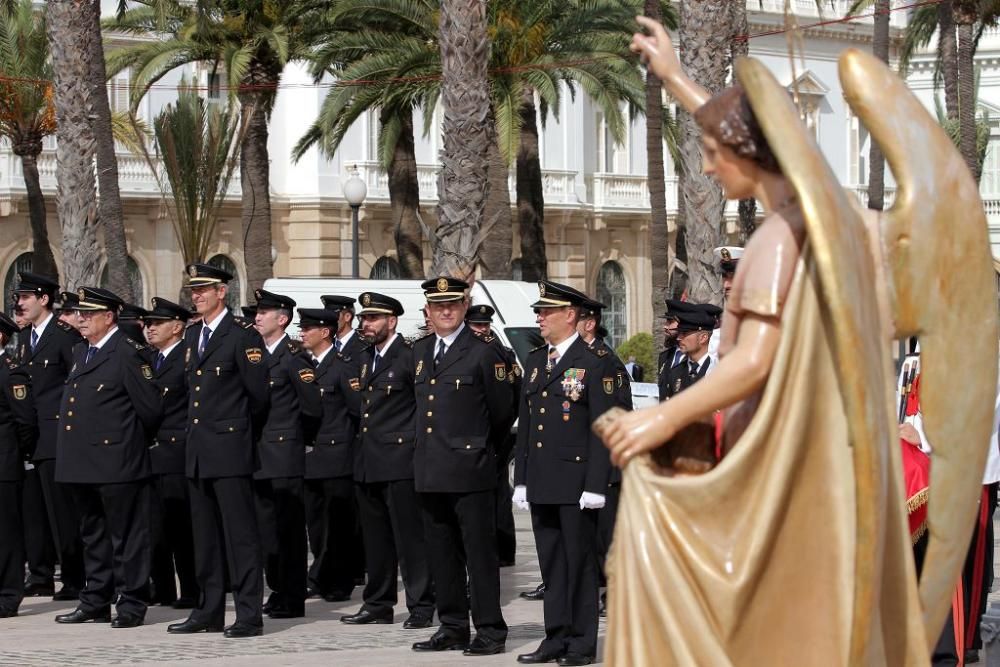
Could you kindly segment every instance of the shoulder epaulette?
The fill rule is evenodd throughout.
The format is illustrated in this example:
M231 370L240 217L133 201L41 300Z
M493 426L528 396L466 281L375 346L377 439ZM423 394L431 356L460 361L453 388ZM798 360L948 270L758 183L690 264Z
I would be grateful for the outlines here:
M74 332L76 331L71 325L64 321L57 318L56 317L55 322L56 326L61 329L68 332Z
M485 343L491 343L495 341L496 337L491 334L487 334L476 332L474 332L474 338L475 338Z
M409 348L412 348L415 341L407 339L403 336L402 340L405 346Z
M243 318L234 316L234 320L238 325L244 329L249 329L253 327L254 323L250 321Z
M549 344L545 343L541 345L532 349L530 352L531 353L537 352L547 348Z
M336 352L335 357L338 360L348 362L350 361L350 357L346 356L341 352Z
M19 363L14 359L8 356L6 361L7 365L10 370L17 370L19 367Z
M141 352L147 349L147 345L139 342L127 336L124 336L125 341L136 350Z
M603 357L608 355L608 350L602 346L603 347L599 347L596 346L592 347L587 348L598 357Z
M293 354L297 354L303 350L302 346L300 342L289 338L286 342L287 348L289 352Z

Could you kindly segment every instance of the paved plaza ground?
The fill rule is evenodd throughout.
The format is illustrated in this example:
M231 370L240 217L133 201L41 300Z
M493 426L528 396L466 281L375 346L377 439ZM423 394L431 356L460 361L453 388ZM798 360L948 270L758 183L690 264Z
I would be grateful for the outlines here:
M72 665L78 667L94 665L156 665L197 663L201 665L348 665L352 667L395 665L516 665L516 654L535 650L543 636L542 603L521 600L517 593L533 589L540 580L528 513L515 510L518 544L516 567L501 569L503 613L510 628L506 654L479 658L464 657L460 652L422 654L411 651L411 643L428 638L434 629L404 630L405 605L398 606L395 625L348 626L339 622L340 615L355 612L361 605L359 588L350 602L330 603L314 599L307 601L305 619L283 620L266 619L263 637L239 640L223 638L221 634L182 636L167 635L167 624L185 619L187 612L161 607L151 607L142 628L113 630L106 624L56 625L54 615L73 609L72 603L57 603L48 598L28 598L22 606L19 618L0 620L0 663L3 667ZM226 623L235 619L230 600Z

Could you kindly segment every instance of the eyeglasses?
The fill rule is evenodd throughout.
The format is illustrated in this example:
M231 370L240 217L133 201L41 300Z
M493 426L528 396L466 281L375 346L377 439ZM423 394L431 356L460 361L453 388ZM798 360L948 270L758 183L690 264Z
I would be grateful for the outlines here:
M533 310L535 314L544 318L552 314L556 311L561 311L565 309L565 307L555 307L551 308L534 308Z

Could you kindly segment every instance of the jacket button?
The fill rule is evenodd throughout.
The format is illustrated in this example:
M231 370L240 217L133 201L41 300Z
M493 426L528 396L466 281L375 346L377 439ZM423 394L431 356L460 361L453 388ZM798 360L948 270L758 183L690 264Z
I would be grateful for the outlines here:
M75 401L75 397L70 397L69 400L70 403L74 403Z
M171 442L176 442L176 437L171 437Z
M202 369L201 371L200 369L196 371L196 375L199 376L203 375L202 374Z
M198 418L194 418L193 420L193 424L197 424L199 423L199 419Z
M107 439L106 438L103 442L103 444L107 445L108 443L109 445L109 440Z
M195 386L195 390L196 392L200 391L200 386Z
M466 449L471 449L471 444L467 444L466 447Z
M574 458L576 459L575 460L579 462L582 459L578 456Z
M66 431L71 431L72 429L73 428L69 425L68 424L65 428Z
M73 416L73 412L72 411L68 411L67 414L68 417L72 417Z
M432 411L428 411L427 413L427 417L431 417L433 416L433 412Z
M434 395L432 394L428 396L428 400L431 401L435 400L434 399Z
M364 413L363 417L366 418L368 418L369 417L369 413Z
M335 444L335 440L332 439L330 442L331 446L333 444Z
M543 446L544 445L540 442L537 442L536 445L537 448L542 448Z
M426 431L428 434L432 433L432 427L428 427L426 430Z
M436 379L431 379L430 382L431 385L435 385L436 383Z
M193 407L197 408L200 405L198 401L196 401L193 403Z
M73 387L74 389L78 388L78 384L76 383L74 383Z
M279 436L279 442L280 442L284 440L283 436Z
M370 384L368 387L368 391L372 391L373 389L373 388Z
M273 387L274 386L274 382L272 379L269 383L269 386Z
M539 410L539 414L545 414L545 408L540 408Z
M229 431L232 432L234 431L234 427L229 427Z
M544 426L541 424L538 425L538 430L541 431L545 430L544 429Z
M401 438L398 439L398 444L402 444L403 443L403 439Z
M363 432L367 432L368 428L366 427L364 427L363 430Z
M546 391L543 391L541 395L542 395L543 398L548 396L548 395Z

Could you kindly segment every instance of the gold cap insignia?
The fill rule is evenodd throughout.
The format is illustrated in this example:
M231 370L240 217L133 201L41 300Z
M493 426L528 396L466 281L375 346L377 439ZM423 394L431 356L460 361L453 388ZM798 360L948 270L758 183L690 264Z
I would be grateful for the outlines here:
M193 265L192 265L188 267L188 273L190 277L197 277L197 267Z
M544 298L545 296L545 287L544 283L540 282L539 283L539 293L540 297Z
M364 293L361 298L362 304L362 305L366 307L370 306L371 300L370 294L366 293Z
M79 288L77 292L78 297L81 299L85 299L85 292L84 288Z
M721 259L728 262L732 260L731 252L727 248L722 248L720 252Z
M437 280L436 286L439 292L444 292L448 290L448 280L442 277Z
M486 306L481 306L480 309L480 313L482 314L486 314L487 310L486 311Z

